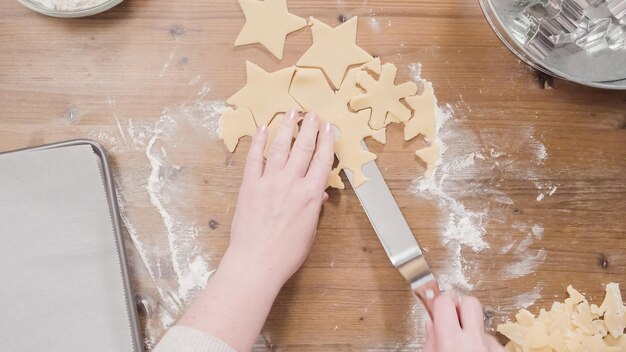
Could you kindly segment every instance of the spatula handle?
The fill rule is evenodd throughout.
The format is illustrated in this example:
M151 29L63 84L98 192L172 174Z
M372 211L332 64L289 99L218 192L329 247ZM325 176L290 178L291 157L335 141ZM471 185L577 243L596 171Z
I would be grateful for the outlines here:
M433 279L423 283L413 289L414 294L420 299L429 315L432 321L433 317L433 303L436 297L440 294L440 290L437 282L433 277Z
M417 297L420 298L432 320L432 307L434 299L440 294L440 290L438 284L427 263L424 255L421 254L412 258L401 265L398 268L403 277L410 283L412 290Z

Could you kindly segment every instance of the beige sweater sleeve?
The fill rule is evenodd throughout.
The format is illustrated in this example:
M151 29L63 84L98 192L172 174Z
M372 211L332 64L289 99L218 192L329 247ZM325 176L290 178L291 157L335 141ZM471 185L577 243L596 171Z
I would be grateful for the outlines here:
M236 352L236 350L218 338L198 330L188 327L176 325L168 330L164 336L153 351L154 352Z

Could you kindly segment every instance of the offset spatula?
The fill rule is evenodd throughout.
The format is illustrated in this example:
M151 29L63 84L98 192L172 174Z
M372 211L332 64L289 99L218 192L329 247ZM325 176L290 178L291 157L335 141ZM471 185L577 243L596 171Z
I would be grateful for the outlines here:
M439 293L439 286L431 271L419 246L375 162L375 160L363 165L363 172L370 179L354 190L389 258L392 263L410 284L413 292L421 300L432 319L432 302ZM344 169L347 176L354 189L353 175L350 170ZM367 150L367 146L362 142L363 149Z

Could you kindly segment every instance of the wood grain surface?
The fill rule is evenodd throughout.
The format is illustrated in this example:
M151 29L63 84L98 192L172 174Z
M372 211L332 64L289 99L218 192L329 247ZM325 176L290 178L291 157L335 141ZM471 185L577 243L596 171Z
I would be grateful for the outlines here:
M358 43L367 51L399 66L399 78L409 79L408 63L422 63L422 76L432 81L440 105L450 104L455 116L445 127L450 155L480 151L487 160L449 175L446 192L469 210L489 213L482 223L489 248L479 253L462 248L463 270L495 323L512 316L524 301L542 308L565 296L565 287L570 283L596 301L603 296L603 283L624 281L626 270L626 92L593 89L549 77L527 67L509 52L494 35L482 15L477 1L391 0L348 1L292 0L289 5L295 15L316 17L334 26L344 17L360 16ZM132 239L127 237L134 285L144 331L154 341L163 332L153 327L164 320L173 321L180 312L174 311L165 319L158 309L162 304L157 287L176 286L176 272L164 270L156 281L146 268L139 244L168 259L163 221L146 191L152 165L146 157L146 141L133 141L128 128L155 124L167 109L191 102L192 114L203 114L210 101L224 101L245 83L244 60L252 60L268 71L293 64L311 44L309 29L289 35L284 60L280 63L259 46L232 47L244 20L235 0L128 0L106 13L83 19L57 19L36 14L14 1L0 2L0 151L75 138L95 138L110 151ZM397 271L392 268L352 190L334 191L323 211L315 247L303 268L283 289L256 346L257 351L409 351L421 348L425 313ZM174 198L177 221L197 223L199 250L214 268L228 243L229 230L248 140L232 156L215 137L198 138L197 126L179 126L179 135L157 142L168 150L170 163L183 166L159 177L182 177ZM412 183L424 170L412 153L420 142L402 143L400 128L391 128L388 145L371 144L392 191L437 275L446 277L454 260L441 235L448 216L438 200L410 193ZM503 276L503 270L525 255L540 259L532 272ZM536 238L520 255L505 249L510 245L518 246L528 235L527 228L539 223L544 230L543 239ZM532 144L546 146L547 158L535 161ZM512 202L493 202L493 193L506 194Z

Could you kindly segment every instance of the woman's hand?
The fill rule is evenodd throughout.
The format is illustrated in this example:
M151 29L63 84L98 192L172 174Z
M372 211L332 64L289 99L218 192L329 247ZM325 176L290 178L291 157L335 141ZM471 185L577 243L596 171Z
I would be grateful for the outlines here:
M309 113L305 116L300 132L291 150L291 145L298 118L296 110L287 113L269 150L267 161L264 166L263 153L267 138L267 129L261 129L253 139L246 164L243 179L231 230L231 242L226 254L228 258L236 257L238 262L266 278L268 283L281 287L300 267L310 251L315 235L322 204L327 197L325 190L334 158L334 133L329 123L325 123L320 127L320 121L315 113Z
M437 298L434 303L433 310L433 323L428 323L426 330L427 337L424 352L504 352L503 348L494 337L486 333L484 329L484 322L482 306L476 297L458 297L448 294L444 294Z
M328 123L321 126L318 118L313 112L306 115L295 143L291 149L292 136L298 121L297 110L287 113L270 148L268 159L264 164L263 152L268 138L267 127L260 128L254 137L249 151L236 210L231 231L231 242L217 270L202 293L188 309L178 323L207 333L220 338L238 351L250 351L265 321L276 296L282 286L302 265L312 246L322 204L327 197L325 190L334 158L334 132Z

